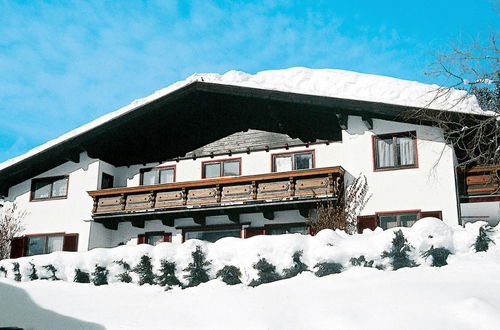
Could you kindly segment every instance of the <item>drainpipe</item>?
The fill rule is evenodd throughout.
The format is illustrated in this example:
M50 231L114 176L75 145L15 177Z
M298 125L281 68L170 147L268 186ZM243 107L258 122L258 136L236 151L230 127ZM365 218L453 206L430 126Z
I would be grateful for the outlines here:
M464 226L464 224L462 222L461 207L460 196L458 178L458 170L460 166L458 165L456 166L454 166L454 173L455 185L455 189L457 204L458 224L462 226Z

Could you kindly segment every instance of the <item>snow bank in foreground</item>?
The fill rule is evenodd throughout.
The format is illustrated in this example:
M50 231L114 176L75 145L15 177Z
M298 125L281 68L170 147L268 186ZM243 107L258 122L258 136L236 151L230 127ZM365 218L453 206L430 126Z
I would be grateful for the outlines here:
M13 326L41 329L266 329L281 330L314 329L500 329L500 253L499 244L493 246L485 253L474 253L470 245L474 242L480 224L470 224L466 228L450 227L435 219L423 219L412 228L403 229L406 237L419 250L425 250L432 244L449 248L455 253L448 258L449 265L439 268L424 266L413 268L404 268L397 271L382 271L372 268L352 267L339 274L319 278L308 272L293 278L251 288L244 285L229 286L217 280L183 290L176 288L165 292L162 287L146 285L142 286L120 283L97 287L92 285L57 281L14 282L8 279L0 279L0 326ZM377 231L362 235L348 236L330 231L323 231L315 237L292 235L273 237L257 237L245 240L225 239L213 244L203 244L216 268L225 263L235 263L246 269L247 275L259 254L269 259L281 268L290 265L291 252L303 248L306 261L310 265L323 260L346 261L349 256L362 253L371 258L378 258L380 252L389 247L393 231ZM133 248L125 247L81 253L56 253L31 259L38 264L58 261L59 265L67 264L65 276L72 276L69 268L77 266L93 266L95 262L107 262L119 258L134 260L143 253L148 253L156 259L168 258L185 264L193 246L201 241L191 241L181 245L165 243L154 248L145 245ZM31 258L17 259L24 264ZM5 260L2 265L10 264L13 260ZM493 238L498 241L498 232Z
M436 96L439 86L382 76L335 69L312 69L300 67L288 68L290 69L262 71L253 75L238 71L230 71L222 75L210 73L195 74L182 81L177 82L146 97L139 99L120 109L105 115L85 125L33 149L22 155L4 162L0 164L0 170L89 130L128 112L132 111L144 105L196 81L201 81L213 83L272 90L320 96L343 98L417 107L430 107L436 109L473 113L484 113L480 108L475 97L465 97L466 91L452 90L446 98L441 98L431 103Z
M368 230L362 235L348 235L340 231L324 230L314 236L295 234L272 236L257 236L249 239L225 238L213 243L196 240L189 240L183 244L163 243L154 247L146 244L135 246L124 246L108 249L97 249L80 253L56 252L51 254L0 261L0 265L7 269L9 278L14 279L13 262L19 262L23 281L28 281L32 262L35 266L39 276L48 278L49 274L42 266L51 264L58 270L57 277L68 282L73 280L76 268L92 272L97 265L106 267L110 272L109 283L118 282L117 275L123 272L123 268L113 261L123 260L133 267L138 264L141 256L146 254L152 258L154 270L159 269L161 260L175 261L177 268L177 277L182 280L184 274L182 270L193 260L191 254L198 245L202 247L211 263L210 270L211 277L215 278L215 273L225 265L233 265L239 267L242 273L242 283L247 284L258 275L253 266L260 258L265 258L277 268L278 272L292 266L292 256L295 251L303 250L303 261L311 269L319 262L336 262L348 267L350 258L364 255L366 259L375 261L375 265L388 266L389 259L381 259L381 253L385 250L389 250L396 229L384 231L378 229L373 232ZM465 228L448 226L440 220L433 218L427 218L418 221L412 228L400 228L414 249L411 253L413 259L423 265L429 265L431 261L422 258L422 253L432 247L444 247L450 250L453 255L449 257L450 263L455 258L474 253L472 246L478 234L479 227L485 223L468 224ZM499 249L493 244L492 250Z

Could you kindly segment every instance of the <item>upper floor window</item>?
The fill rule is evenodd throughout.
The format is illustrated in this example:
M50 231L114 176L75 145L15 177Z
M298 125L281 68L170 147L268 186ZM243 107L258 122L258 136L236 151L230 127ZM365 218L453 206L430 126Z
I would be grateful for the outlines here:
M307 169L314 168L314 151L306 151L304 152L298 152L290 153L276 154L272 155L272 168L273 172L282 172L287 171Z
M31 200L43 200L63 198L67 198L68 182L68 176L57 176L59 177L54 177L35 179L32 180L31 193Z
M384 229L389 229L395 227L411 227L419 218L419 212L403 212L401 213L382 213L378 214L378 218L379 226Z
M406 168L410 168L417 167L416 138L416 132L407 132L403 133L374 136L374 146L375 170Z
M101 183L101 189L104 189L113 188L114 184L114 177L111 175L103 172L102 174Z
M228 160L213 161L203 162L202 177L204 178L209 178L225 176L237 176L241 175L241 159L226 159Z
M140 178L140 185L151 185L169 183L173 183L175 180L175 166L168 166L164 167L156 167L144 169L141 169Z

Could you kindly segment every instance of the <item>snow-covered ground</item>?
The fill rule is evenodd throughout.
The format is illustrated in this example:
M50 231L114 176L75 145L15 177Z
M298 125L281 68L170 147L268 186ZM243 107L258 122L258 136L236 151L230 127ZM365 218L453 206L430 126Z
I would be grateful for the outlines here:
M54 253L50 255L17 259L25 282L15 282L11 271L5 280L0 273L0 326L15 326L38 329L323 329L500 329L500 244L491 245L489 251L476 253L472 247L481 224L468 224L465 228L448 226L436 219L419 220L412 228L403 228L403 232L414 247L412 256L421 266L414 268L403 268L396 271L349 266L348 258L362 255L378 264L388 264L380 256L381 252L390 248L394 230L369 232L362 235L348 236L334 231L323 231L314 237L298 235L264 236L244 240L227 238L212 244L194 240L181 244L164 243L156 247L144 245L133 247L126 246L112 249L100 249L82 253ZM229 286L217 279L193 288L165 290L158 286L119 283L112 278L121 271L111 261L123 259L135 266L140 255L148 254L157 268L160 259L175 260L178 267L178 277L182 279L182 270L190 260L190 254L196 245L202 245L212 263L211 268L212 275L224 265L233 264L241 268L243 285ZM319 278L308 271L296 277L252 288L246 285L257 273L251 266L261 257L265 257L281 271L292 264L291 255L298 250L304 250L303 261L311 268L319 261L333 261L342 263L346 268L342 273ZM96 263L110 267L110 285L99 287L71 282L75 267L92 270ZM29 261L38 266L51 262L60 271L58 275L66 281L27 280ZM420 255L431 246L448 248L453 254L449 256L447 266L435 268ZM2 260L0 265L11 270L12 260ZM491 237L499 243L500 234L496 231Z

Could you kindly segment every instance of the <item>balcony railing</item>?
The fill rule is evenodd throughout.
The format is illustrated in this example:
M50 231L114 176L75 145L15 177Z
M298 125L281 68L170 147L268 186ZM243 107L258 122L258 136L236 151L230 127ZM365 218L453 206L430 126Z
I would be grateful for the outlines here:
M487 166L478 166L460 170L459 174L462 179L463 184L461 193L462 201L476 201L497 199L497 196L500 195L500 165L489 165Z
M342 192L344 171L343 167L329 167L249 176L227 177L156 185L116 188L92 191L87 193L94 199L93 216L99 218L134 213L144 213L148 211L162 211L199 209L220 208L237 205L248 205L271 204L284 201L289 203L328 197L336 197Z

